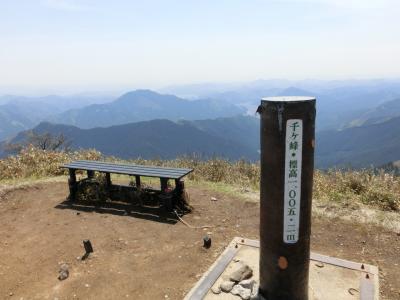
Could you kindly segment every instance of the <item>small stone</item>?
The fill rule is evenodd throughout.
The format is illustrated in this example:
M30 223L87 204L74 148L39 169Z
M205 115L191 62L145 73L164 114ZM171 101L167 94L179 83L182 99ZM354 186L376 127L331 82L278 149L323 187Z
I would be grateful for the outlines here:
M60 272L58 278L60 281L67 279L69 275L69 272L67 271L62 271L64 272Z
M64 280L68 278L69 274L69 266L67 264L63 263L60 267L58 279L60 280Z
M233 259L233 260L235 263L240 262L240 259L236 258Z
M211 291L215 294L220 294L221 293L221 289L220 286L216 285L218 286L213 286L211 289Z
M229 277L231 281L235 282L239 282L246 279L250 278L253 274L253 270L246 264L242 263L240 263L236 270L232 273L231 273L230 277Z
M242 288L241 286L236 285L236 287L235 285L233 289L232 287L231 294L235 295L239 295L239 290L243 289Z
M250 299L251 295L251 290L249 289L244 288L240 285L235 285L231 291L231 294L240 296L242 298L240 299L246 300Z
M211 201L217 201L217 198L215 197L211 197Z
M206 234L203 238L203 247L207 249L211 247L211 238L207 235Z
M229 293L231 291L235 284L235 282L229 281L223 281L220 285L221 292L222 291L226 293Z
M87 288L91 287L90 286L90 285L86 283L85 286Z
M253 286L255 282L253 279L245 279L247 280L243 280L239 282L239 286L240 285L244 288L252 290Z
M252 294L251 292L252 297L257 297L258 295L259 286L257 282L254 282L252 289Z
M10 291L9 296L13 296L13 292L11 292Z

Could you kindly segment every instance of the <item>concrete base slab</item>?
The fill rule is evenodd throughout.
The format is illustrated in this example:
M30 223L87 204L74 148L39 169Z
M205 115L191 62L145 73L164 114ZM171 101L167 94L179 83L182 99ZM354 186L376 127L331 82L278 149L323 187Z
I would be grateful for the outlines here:
M378 268L375 266L344 260L322 255L315 253L311 253L309 281L309 300L353 300L357 299L362 300L379 300L379 293ZM205 299L210 300L237 300L241 297L222 292L216 295L211 289L217 289L222 281L228 279L236 264L241 261L250 266L253 270L253 278L258 284L259 280L259 242L257 241L236 237L225 250L184 299L189 300Z

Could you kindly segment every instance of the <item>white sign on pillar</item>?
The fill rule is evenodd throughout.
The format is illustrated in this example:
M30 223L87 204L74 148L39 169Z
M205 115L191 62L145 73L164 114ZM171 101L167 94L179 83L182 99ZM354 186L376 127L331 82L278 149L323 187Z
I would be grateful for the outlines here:
M285 169L284 208L283 241L286 243L297 243L299 235L299 230L301 190L302 148L303 128L302 119L288 119L286 125L286 136L285 159Z

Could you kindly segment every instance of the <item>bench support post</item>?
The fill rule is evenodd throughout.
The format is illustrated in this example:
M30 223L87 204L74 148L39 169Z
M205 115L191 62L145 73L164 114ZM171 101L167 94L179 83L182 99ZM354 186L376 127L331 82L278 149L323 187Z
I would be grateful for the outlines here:
M112 184L111 180L111 176L110 173L105 173L106 183L107 188L110 188Z
M94 171L90 170L87 170L87 176L89 179L93 179L94 177Z
M174 201L174 205L176 205L178 203L183 203L184 201L184 192L185 190L184 181L183 181L180 179L175 179L175 191L174 189L175 194Z
M77 184L76 178L75 169L69 169L69 178L68 182L69 184L69 189L70 193L69 198L70 201L74 201L76 200Z
M184 181L183 181L179 179L175 179L175 192L179 195L181 195L184 191L185 187L184 186Z
M168 178L160 178L161 188L161 190L163 193L167 190L168 186Z
M139 175L135 175L136 188L139 190L141 189L141 179Z

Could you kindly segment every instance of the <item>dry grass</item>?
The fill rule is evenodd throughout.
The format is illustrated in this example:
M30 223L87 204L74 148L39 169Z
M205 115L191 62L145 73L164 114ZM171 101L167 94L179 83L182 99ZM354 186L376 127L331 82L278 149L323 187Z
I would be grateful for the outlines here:
M400 211L400 177L388 172L372 170L366 169L367 170L355 171L332 170L325 172L316 170L314 177L314 198L320 202L331 201L343 204L347 206L354 204L360 203L385 210ZM166 161L160 160L145 160L139 159L130 161L131 163L188 168L194 168L195 171L189 175L189 179L195 181L203 181L215 183L224 183L237 186L240 189L247 189L258 190L260 179L260 167L259 163L250 163L243 160L232 162L222 159L215 159L204 161L191 157L184 157L173 160ZM108 159L116 161L113 157Z
M94 150L90 150L70 152L60 152L41 150L32 146L29 146L21 150L19 154L5 158L0 160L0 180L8 180L33 177L37 177L56 176L66 174L66 170L58 168L60 165L66 162L73 160L81 159L96 160L100 159L101 155L100 153Z
M72 160L83 159L93 160L104 159L109 161L134 163L138 164L187 168L196 170L188 176L189 181L200 182L220 183L234 186L240 190L258 190L260 178L260 165L247 162L243 160L232 162L217 158L205 161L195 157L183 157L173 160L148 160L138 159L126 161L122 161L112 157L101 157L100 153L94 150L80 151L67 153L39 150L33 147L26 147L20 154L0 160L0 181L26 178L56 176L66 174L59 166L64 163ZM388 211L400 211L400 177L383 171L377 172L372 170L352 171L331 170L327 172L316 171L314 179L314 199L320 202L333 202L349 206L360 203Z
M314 198L323 201L333 201L351 206L358 203L362 203L366 205L373 206L385 210L400 211L400 177L383 171L377 172L373 170L349 171L331 170L327 172L316 171L314 179Z
M254 189L258 189L260 177L260 168L259 163L255 164L242 160L232 162L224 159L216 158L204 161L199 158L191 156L192 157L182 157L172 160L150 160L138 159L126 161L122 161L112 157L107 158L107 160L118 162L125 162L146 165L151 165L168 167L187 168L195 169L187 178L192 181L203 181L217 183L225 183Z

